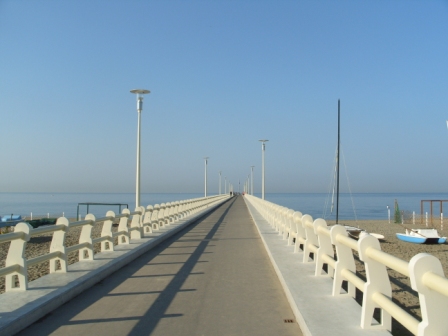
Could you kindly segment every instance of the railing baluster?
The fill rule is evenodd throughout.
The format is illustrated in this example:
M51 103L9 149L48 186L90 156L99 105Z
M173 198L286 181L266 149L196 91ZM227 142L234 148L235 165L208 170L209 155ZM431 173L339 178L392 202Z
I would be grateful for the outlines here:
M95 224L95 216L92 214L87 214L85 218L86 224L83 225L80 236L79 240L79 244L84 244L85 247L81 248L78 253L79 255L79 260L93 260L93 243L91 234L92 234L93 225Z
M52 240L50 247L50 253L59 252L58 256L55 257L50 260L50 273L54 273L58 272L65 273L67 272L67 257L65 245L65 241L67 230L68 232L69 223L68 219L64 217L61 217L57 219L56 225L63 225L63 228L58 230L53 233Z
M30 238L30 232L32 228L29 224L25 223L18 223L14 228L14 233L20 233L22 234L20 238L17 238L11 241L7 256L5 262L6 267L12 266L16 267L15 271L7 275L5 281L5 292L16 291L25 291L28 287L27 267L27 263L25 257L24 258L26 245ZM18 285L16 285L16 277L18 282Z

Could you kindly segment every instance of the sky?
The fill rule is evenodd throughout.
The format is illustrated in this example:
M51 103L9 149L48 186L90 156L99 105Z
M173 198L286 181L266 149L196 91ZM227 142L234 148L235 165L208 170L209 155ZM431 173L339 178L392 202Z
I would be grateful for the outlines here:
M136 98L131 89L147 89L152 92L144 97L141 139L141 189L142 193L204 192L204 157L208 155L208 192L218 193L219 173L238 190L239 180L241 191L254 165L254 192L261 192L261 139L267 139L265 157L266 192L311 193L327 192L331 185L337 141L338 98L341 104L341 192L448 192L448 1L384 0L295 1L253 0L178 1L108 0L61 1L51 0L0 0L0 192L131 192L135 191L137 126Z

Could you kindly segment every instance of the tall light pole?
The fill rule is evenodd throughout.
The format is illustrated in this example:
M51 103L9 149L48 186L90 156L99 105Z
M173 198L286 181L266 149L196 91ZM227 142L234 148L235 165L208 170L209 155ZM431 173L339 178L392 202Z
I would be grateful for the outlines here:
M221 195L221 171L219 171L219 195Z
M204 157L205 163L205 196L203 197L207 197L207 165L209 157Z
M263 139L258 141L262 142L262 198L264 201L265 197L265 142L270 141L268 140Z
M225 181L224 186L225 188L224 193L227 194L227 180L225 175Z
M253 172L254 166L251 166L251 195L255 194L254 193L253 186Z
M141 129L141 113L143 105L143 94L149 94L150 92L149 90L139 89L135 89L130 91L132 93L137 95L137 110L138 114L137 137L137 151L136 174L136 207L140 207L140 151L140 143L141 135L140 137Z

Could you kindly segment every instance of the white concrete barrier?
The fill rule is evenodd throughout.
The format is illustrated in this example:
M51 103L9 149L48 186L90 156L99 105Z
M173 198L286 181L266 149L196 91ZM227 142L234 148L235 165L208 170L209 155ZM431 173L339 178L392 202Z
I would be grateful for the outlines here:
M303 251L303 263L315 262L315 276L322 276L323 265L327 266L327 275L333 278L332 296L350 295L355 298L355 287L363 292L362 310L360 324L361 328L366 330L376 328L390 331L392 317L414 334L419 336L448 335L448 320L445 315L448 310L448 279L445 277L441 263L436 257L423 253L415 255L409 263L382 251L378 239L368 234L363 236L357 241L349 237L344 227L339 225L328 227L324 219L313 220L311 216L294 211L250 195L245 195L246 199L280 235L282 239L287 240L287 245L295 244L294 252ZM422 317L421 322L415 318L398 305L392 301L392 291L387 269L390 268L410 278L413 289L418 292ZM353 251L357 251L360 259L365 265L367 282L357 276ZM381 324L372 326L373 314L376 308L381 309ZM348 292L342 291L343 280L348 282Z
M228 198L227 194L172 203L163 203L159 206L138 207L133 213L125 208L119 216L112 211L108 211L105 217L97 218L92 214L87 214L84 220L73 222L69 222L67 218L59 217L55 225L39 227L35 229L25 222L18 223L14 228L14 232L0 235L0 243L11 242L5 262L5 267L0 268L0 276L5 276L5 292L18 291L26 291L28 287L27 267L46 261L50 262L50 273L67 273L67 255L71 252L79 251L79 260L94 260L93 244L101 242L101 251L114 251L114 239L118 236L118 245L127 244L133 239L139 239L186 216L199 211L209 206ZM50 252L30 259L25 259L25 252L26 244L31 237L47 233L53 233ZM68 231L76 227L82 227L78 244L70 246L65 246L65 237ZM103 223L101 237L92 239L92 228L99 223ZM115 220L119 220L118 232L112 232L112 226Z

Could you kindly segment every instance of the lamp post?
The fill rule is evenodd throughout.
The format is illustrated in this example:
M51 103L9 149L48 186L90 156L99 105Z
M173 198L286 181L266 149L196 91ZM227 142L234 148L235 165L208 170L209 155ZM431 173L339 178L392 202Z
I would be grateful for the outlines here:
M247 188L246 193L249 194L250 194L250 175L249 173L247 180Z
M219 171L219 195L221 195L221 171Z
M203 197L207 197L207 165L209 157L204 157L205 163L205 196Z
M227 184L226 175L225 178L224 188L225 186L224 190L225 188L224 193L227 194Z
M262 144L262 198L264 201L265 197L265 142L270 141L268 140L259 140Z
M140 151L140 143L141 135L140 137L141 129L141 113L143 105L143 94L149 94L150 92L149 90L139 89L135 89L130 91L132 93L137 95L137 110L138 114L137 137L137 152L136 175L136 207L140 207Z
M253 191L254 188L253 183L253 172L254 166L251 166L251 195L255 194L254 193L254 189Z

